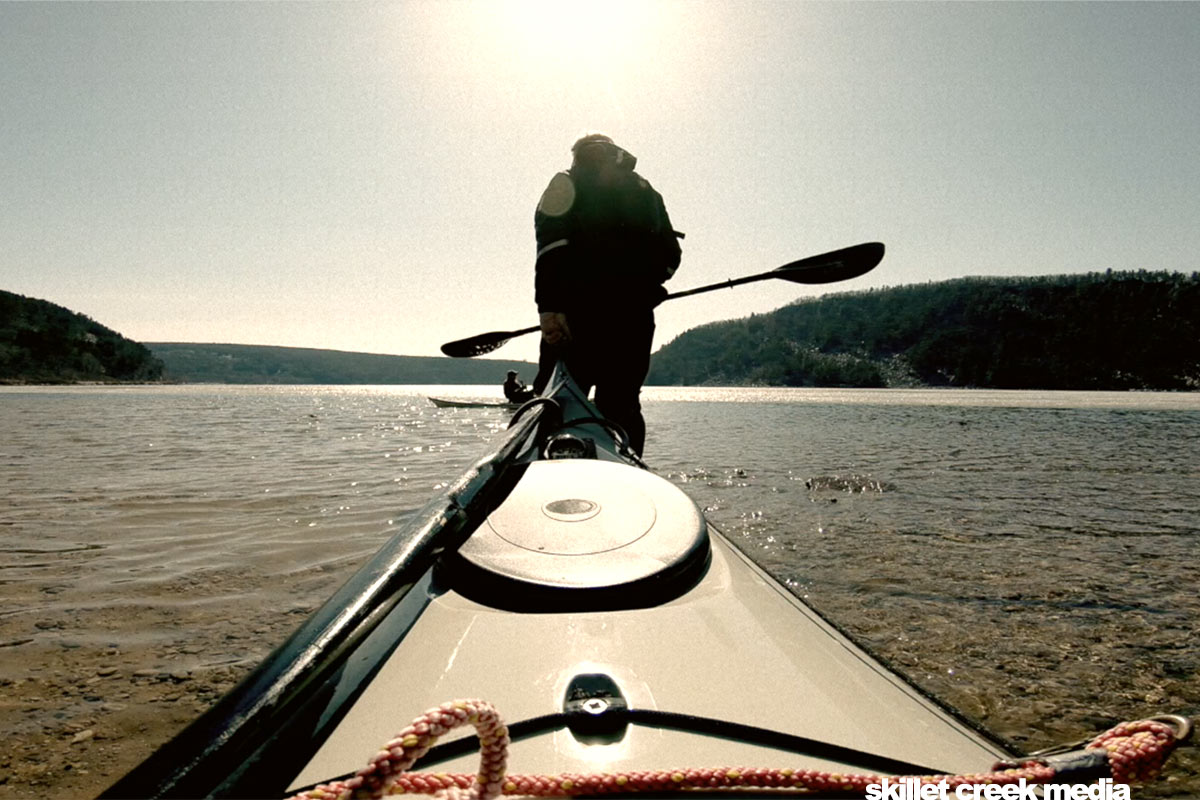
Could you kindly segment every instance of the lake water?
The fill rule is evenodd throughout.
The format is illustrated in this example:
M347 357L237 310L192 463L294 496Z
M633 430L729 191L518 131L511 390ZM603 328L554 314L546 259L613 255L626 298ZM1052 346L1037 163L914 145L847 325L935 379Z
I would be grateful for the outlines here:
M647 388L647 461L695 498L715 524L798 594L928 690L1020 747L1034 749L1080 738L1126 718L1200 710L1197 556L1200 545L1200 394ZM0 796L92 796L154 749L254 665L377 548L404 519L477 457L508 421L499 409L436 409L425 396L491 397L492 387L172 387L0 387L0 725L9 747L0 758ZM1200 796L1200 759L1182 750L1172 760L1171 776L1143 796Z

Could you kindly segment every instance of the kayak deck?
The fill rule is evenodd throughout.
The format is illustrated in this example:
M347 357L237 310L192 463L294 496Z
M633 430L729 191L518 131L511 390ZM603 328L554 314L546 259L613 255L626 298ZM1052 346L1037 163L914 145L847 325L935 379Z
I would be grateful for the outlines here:
M561 594L557 605L546 599L540 611L504 609L512 587L496 585L479 590L471 572L440 570L420 589L423 607L404 639L288 789L295 790L358 770L369 756L420 711L451 699L478 698L493 703L509 724L563 712L569 686L580 676L607 675L630 707L761 728L899 762L921 772L972 772L1010 755L996 743L967 726L891 672L770 578L718 533L707 528L701 575L676 597L649 607L631 592L622 600L600 598L597 610L571 598L572 570L587 572L587 561L594 560L597 575L607 575L607 564L628 562L619 543L593 553L541 555L547 562L576 560L578 566L546 570L555 579L541 591ZM600 742L562 727L512 743L511 771L546 773L644 770L723 765L866 771L879 764L820 753L801 756L791 749L730 739L701 724L692 733L634 724ZM694 504L671 482L633 466L607 465L655 484L659 492L694 509ZM437 771L472 772L478 757L473 751L436 764ZM402 627L412 610L399 609L381 627ZM565 499L587 499L598 495L586 486L563 492ZM595 462L564 462L555 465L566 470L595 467ZM520 482L508 500L527 507ZM538 470L530 469L521 481L544 482ZM654 506L667 512L672 502L657 497ZM499 537L484 525L475 537ZM503 504L490 518L508 514Z
M971 773L1013 755L1003 744L968 724L879 662L764 572L707 522L695 503L676 485L646 469L618 427L602 417L563 370L542 396L521 407L498 446L426 506L238 687L104 794L108 797L277 796L353 775L416 715L447 701L474 698L492 703L510 727L512 773L585 773L731 766L885 774ZM478 759L473 734L456 732L417 763L417 769L473 773Z

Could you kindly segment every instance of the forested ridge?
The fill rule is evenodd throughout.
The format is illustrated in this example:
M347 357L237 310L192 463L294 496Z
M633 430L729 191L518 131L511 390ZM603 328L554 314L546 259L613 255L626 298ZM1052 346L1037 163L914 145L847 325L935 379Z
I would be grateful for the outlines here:
M1045 277L975 278L832 295L801 301L767 314L702 326L679 336L656 353L648 383L663 385L756 385L877 387L918 385L1013 389L1200 390L1200 273L1110 272Z
M164 364L152 354L148 348L119 334L85 316L49 302L0 290L0 382L16 383L107 382L140 382L161 380Z
M1200 274L1138 271L1045 277L977 278L837 294L801 301L767 314L706 325L679 336L654 354L648 384L883 387L928 386L1024 389L1200 390ZM500 383L509 368L531 381L535 366L515 361L410 357L270 346L134 342L92 320L49 302L0 291L0 382L23 383L181 381L235 383Z
M497 398L507 370L517 370L528 382L533 380L536 366L526 362L491 359L455 359L444 357L401 356L322 349L234 344L148 343L148 347L166 363L166 374L171 379L189 383L282 384L495 384Z
M496 384L498 396L507 369L517 370L530 381L537 366L521 361L398 356L319 349L232 344L142 343L133 341L87 317L47 301L0 290L0 383L15 384L197 382L243 384Z

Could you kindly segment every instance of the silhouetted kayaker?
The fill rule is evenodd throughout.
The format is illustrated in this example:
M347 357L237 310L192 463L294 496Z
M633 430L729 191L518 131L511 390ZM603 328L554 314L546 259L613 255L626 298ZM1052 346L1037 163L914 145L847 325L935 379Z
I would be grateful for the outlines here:
M634 170L636 158L603 134L588 134L573 144L571 168L554 176L542 195L534 216L537 247L535 297L539 312L542 341L535 391L542 391L556 360L563 359L574 378L586 392L594 385L596 406L609 419L624 428L635 451L642 452L646 432L638 395L648 371L655 323L653 309L667 294L662 284L676 272L682 252L660 194Z
M506 399L512 402L519 403L525 402L532 398L535 394L533 390L527 387L525 383L519 379L518 373L512 370L508 371L506 380L503 385L503 389Z

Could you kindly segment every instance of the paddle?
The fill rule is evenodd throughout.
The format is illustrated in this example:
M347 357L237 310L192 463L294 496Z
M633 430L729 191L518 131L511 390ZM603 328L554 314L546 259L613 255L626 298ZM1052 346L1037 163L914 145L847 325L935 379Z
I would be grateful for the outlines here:
M794 261L767 272L668 294L664 301L768 279L780 279L795 283L810 284L821 284L845 280L860 276L874 268L883 258L884 244L876 242L870 242ZM539 325L512 331L494 331L442 344L441 349L446 356L457 358L473 357L494 351L513 338L539 330Z

